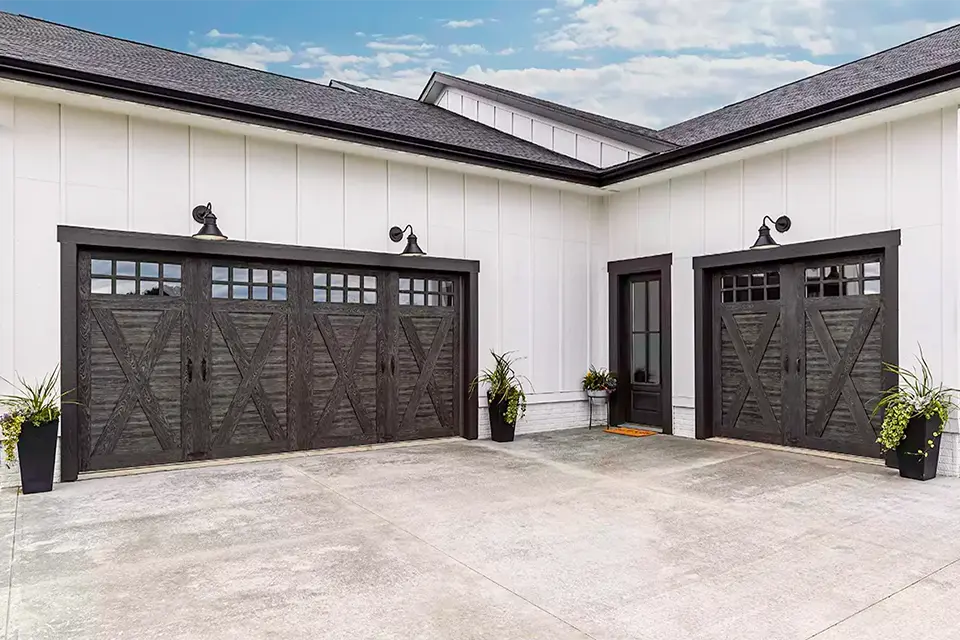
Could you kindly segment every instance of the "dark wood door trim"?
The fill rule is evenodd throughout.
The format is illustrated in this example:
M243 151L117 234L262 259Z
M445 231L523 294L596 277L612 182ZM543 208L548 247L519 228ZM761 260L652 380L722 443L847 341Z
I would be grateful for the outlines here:
M662 382L662 415L661 422L664 433L672 434L672 323L671 319L672 299L671 273L672 267L672 253L655 256L608 262L608 300L609 306L608 323L609 357L608 368L617 373L621 368L621 321L628 301L623 300L624 283L631 276L649 273L658 274L660 279ZM629 400L628 390L623 388L627 382L621 374L617 392L612 398L610 405L610 421L614 424L624 422L626 414L626 404Z
M750 250L704 256L694 258L695 387L696 401L696 438L701 439L713 437L715 401L714 369L711 365L713 359L707 356L715 350L714 321L712 281L717 270L730 267L776 265L786 262L825 257L839 257L852 254L878 251L882 253L884 266L881 277L881 285L885 310L885 327L881 349L883 361L896 364L899 360L898 345L898 315L899 281L898 254L901 237L899 230L881 232L787 245L761 251ZM883 382L885 388L896 384L895 376L885 371Z
M62 371L61 388L66 394L61 421L62 438L61 477L66 482L77 480L81 467L81 457L91 444L81 442L80 424L87 410L81 405L73 404L84 393L84 380L80 374L82 367L89 367L88 354L81 353L79 337L95 320L89 311L82 312L81 297L89 298L89 267L85 276L81 272L81 252L90 249L133 253L146 252L179 255L184 264L184 279L199 276L186 266L203 262L192 258L253 260L289 264L292 298L294 282L305 278L312 265L353 266L391 271L422 272L451 275L460 282L457 307L461 314L456 326L455 344L460 346L462 374L454 408L454 419L459 418L461 436L470 440L478 437L478 405L476 395L470 392L468 382L476 377L478 371L479 261L430 257L412 258L394 254L237 241L211 242L188 237L86 228L61 225L57 228L60 245L61 329L60 343ZM288 387L302 395L300 402L288 406L288 438L290 447L296 446L304 430L309 402L303 394L310 388L299 359L309 354L291 353L287 366L294 370ZM209 303L209 286L198 285L185 288L183 316L188 325L193 326L201 320L193 308ZM288 331L300 335L313 325L311 309L304 303L292 303ZM202 336L194 341L190 331L185 331L182 337L184 358L196 361L204 349ZM190 411L204 391L196 385L184 385L183 411ZM191 429L183 431L184 447L194 449L205 446ZM184 416L184 424L194 423L198 416ZM197 292L198 299L187 299L187 289ZM210 431L199 425L195 431ZM208 335L213 326L206 326L205 330Z

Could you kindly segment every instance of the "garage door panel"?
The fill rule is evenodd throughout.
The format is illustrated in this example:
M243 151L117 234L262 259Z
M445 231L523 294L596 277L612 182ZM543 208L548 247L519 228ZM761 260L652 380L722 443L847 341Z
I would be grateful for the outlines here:
M360 444L378 442L377 412L378 390L378 316L373 307L357 306L351 309L341 308L314 313L312 330L313 354L311 379L313 384L312 395L313 416L308 440L311 447L331 446L323 443Z

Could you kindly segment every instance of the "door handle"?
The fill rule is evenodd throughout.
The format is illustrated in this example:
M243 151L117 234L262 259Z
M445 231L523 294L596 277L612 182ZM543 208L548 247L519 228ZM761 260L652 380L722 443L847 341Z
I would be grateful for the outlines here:
M800 372L801 364L801 358L799 357L797 357L796 362L796 372L798 373Z
M390 359L391 363L390 366L391 372L391 376L395 376L396 374L396 357L392 355L391 355Z
M187 358L187 372L188 382L192 382L193 378L193 363L191 358Z
M201 378L204 383L207 379L207 362L205 358L203 358L201 362Z
M789 358L784 358L783 361L783 367L784 373L789 373Z

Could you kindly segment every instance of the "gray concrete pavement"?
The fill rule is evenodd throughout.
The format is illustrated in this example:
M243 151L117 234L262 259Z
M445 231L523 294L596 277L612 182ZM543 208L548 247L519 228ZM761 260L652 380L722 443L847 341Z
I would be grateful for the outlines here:
M698 442L661 436L638 439L577 430L522 437L510 444L454 441L86 480L33 496L0 493L0 585L7 638L233 638L597 639L876 640L918 633L927 640L960 638L960 481L946 478L924 483L904 481L882 467L715 442Z

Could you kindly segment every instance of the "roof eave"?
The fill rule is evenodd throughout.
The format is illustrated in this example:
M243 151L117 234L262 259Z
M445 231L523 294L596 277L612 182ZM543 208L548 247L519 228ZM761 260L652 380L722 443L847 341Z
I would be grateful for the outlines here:
M679 145L637 133L631 133L559 110L549 108L539 103L529 102L514 96L497 91L495 87L486 87L439 72L433 72L418 100L434 105L446 87L455 88L470 92L485 98L505 104L554 121L656 153L677 149Z
M751 127L659 154L636 159L601 171L600 180L602 187L607 187L635 178L651 174L789 135L948 91L960 87L960 62L851 96Z
M276 110L138 83L54 66L28 62L0 55L0 78L29 83L165 108L207 116L219 117L251 124L278 128L291 131L433 157L594 187L599 186L599 171L564 167L444 144L407 136L292 114Z

